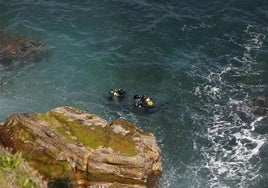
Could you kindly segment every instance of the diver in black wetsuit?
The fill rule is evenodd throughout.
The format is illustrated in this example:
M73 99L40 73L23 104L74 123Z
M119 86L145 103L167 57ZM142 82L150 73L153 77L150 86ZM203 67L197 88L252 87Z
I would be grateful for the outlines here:
M126 92L122 89L111 89L109 95L110 100L117 101L115 102L123 100L126 96Z
M134 101L134 106L138 108L142 108L143 107L147 108L149 107L153 107L154 103L153 102L148 96L144 95L136 95L133 97Z
M148 110L154 107L154 103L153 103L152 99L145 95L139 95L135 94L133 98L133 104L135 108L140 108ZM124 100L127 96L127 92L122 89L113 88L115 89L110 89L109 95L109 99L116 102L120 102Z

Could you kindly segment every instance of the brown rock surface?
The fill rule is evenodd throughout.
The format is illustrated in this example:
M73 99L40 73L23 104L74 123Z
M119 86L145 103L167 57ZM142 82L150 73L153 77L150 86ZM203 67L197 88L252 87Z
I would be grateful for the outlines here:
M72 187L95 185L93 186L115 187L157 187L158 179L162 170L162 166L159 149L155 138L152 133L145 132L132 124L122 119L118 119L108 123L98 116L70 107L60 107L52 110L45 114L25 114L11 115L0 127L0 138L1 144L5 147L11 148L15 152L22 152L23 157L27 159L31 165L47 178L51 181L67 181Z

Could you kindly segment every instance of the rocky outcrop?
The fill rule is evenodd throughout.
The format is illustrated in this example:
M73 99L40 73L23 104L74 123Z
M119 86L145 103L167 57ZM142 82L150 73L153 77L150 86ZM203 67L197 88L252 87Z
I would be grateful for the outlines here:
M42 53L48 50L48 46L36 40L30 38L14 36L7 32L0 29L0 65L4 66L8 66L12 64L12 62L19 60L26 57L36 57L38 53L39 54L44 54Z
M157 182L162 170L162 166L159 149L155 138L152 133L145 132L132 124L122 119L118 119L108 123L98 116L70 107L60 107L52 110L45 114L27 114L11 115L0 127L0 134L1 144L5 147L11 148L15 152L21 152L23 157L36 169L48 179L51 181L67 181L70 187L89 186L118 187L157 187Z

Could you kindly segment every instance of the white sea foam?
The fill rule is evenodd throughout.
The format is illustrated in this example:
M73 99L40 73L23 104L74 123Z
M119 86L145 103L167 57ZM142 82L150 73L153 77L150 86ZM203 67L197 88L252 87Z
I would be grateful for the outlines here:
M230 101L226 103L226 106L222 106L218 104L211 105L208 107L213 112L213 116L207 118L207 123L212 125L207 127L207 133L201 136L209 141L209 147L198 148L198 144L194 146L197 150L201 150L204 157L204 163L203 168L208 169L210 173L208 181L210 187L247 187L249 182L253 181L260 177L259 171L261 167L259 155L259 150L267 140L264 135L257 135L254 131L255 123L261 120L261 117L256 118L250 123L243 122L235 111L231 111L231 107L237 105L239 106L242 102L230 99ZM208 95L215 99L215 95L209 91ZM221 95L224 91L217 91Z
M263 44L264 39L265 41L266 35L259 33L258 33L251 31L252 26L249 25L244 31L244 33L248 35L248 40L244 43L240 43L233 40L232 41L232 42L241 47L245 49L245 50L242 57L233 57L233 60L237 61L241 63L245 63L254 62L253 58L251 56L251 52L254 51L258 50L258 49L262 48Z
M240 187L246 187L248 181L251 181L255 179L259 176L258 172L261 166L259 163L260 161L258 154L261 147L266 141L266 138L263 136L254 134L251 129L241 128L238 128L246 125L235 117L232 121L226 121L223 116L215 115L214 118L214 122L213 126L208 128L207 138L211 143L211 148L208 148L204 154L207 161L205 167L208 168L213 176L213 178L209 180L211 187L219 187L219 181L233 182L230 184Z
M248 39L241 43L231 40L232 42L245 49L243 55L231 57L229 59L242 63L242 66L236 67L230 64L225 67L219 67L209 70L204 74L200 70L198 77L203 79L194 89L193 93L204 101L205 104L202 108L203 111L209 112L205 122L207 125L206 133L197 133L198 136L208 141L209 145L205 147L201 144L195 143L196 151L200 150L204 158L202 167L198 167L193 166L189 168L195 171L201 171L206 168L209 171L208 176L209 187L246 187L250 186L249 184L261 177L260 171L261 165L261 161L259 155L260 148L267 142L267 138L254 132L255 124L263 119L263 117L255 117L252 113L249 107L245 106L244 102L248 97L247 89L253 87L242 82L235 85L231 83L226 79L230 74L234 77L249 76L259 74L251 70L255 62L252 52L261 48L266 35L256 33L251 31L251 25L244 30L244 34L248 35ZM234 98L230 93L243 94L243 99L239 100ZM243 112L248 117L248 120L244 120L239 116L239 112ZM225 102L219 102L222 98ZM198 74L196 70L193 74Z

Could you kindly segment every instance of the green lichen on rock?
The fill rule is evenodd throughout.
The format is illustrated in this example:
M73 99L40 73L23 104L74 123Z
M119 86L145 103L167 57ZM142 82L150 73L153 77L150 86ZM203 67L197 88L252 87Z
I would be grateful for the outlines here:
M119 133L114 132L110 126L96 125L94 123L90 124L86 124L82 119L78 119L77 117L67 116L64 114L53 111L45 114L34 114L33 117L43 120L47 121L52 129L58 134L65 138L67 142L76 143L80 143L86 146L94 149L101 146L104 147L111 147L115 151L117 151L127 155L132 156L136 155L138 152L136 148L137 146L134 140L130 136L126 136ZM119 124L126 129L135 130L131 123L121 119L113 122Z
M79 142L88 147L92 148L96 148L100 146L105 146L106 144L106 134L104 129L100 127L94 125L90 126L86 125L80 120L74 117L66 116L64 114L53 112L52 115L62 123L62 127L64 126L66 130L68 130L71 136L75 138L76 138L77 142Z
M52 180L68 178L70 172L72 172L72 168L68 162L68 161L63 160L63 161L58 160L54 157L53 156L54 154L49 155L43 150L39 151L41 152L33 152L25 153L24 152L23 157L30 161L30 164L33 168L38 169L39 172L44 175L49 179Z
M78 142L77 141L76 138L72 137L71 133L67 126L61 122L49 113L44 113L46 114L33 114L32 116L38 120L46 121L46 122L50 128L60 135L64 138L66 142L69 142L74 144Z

